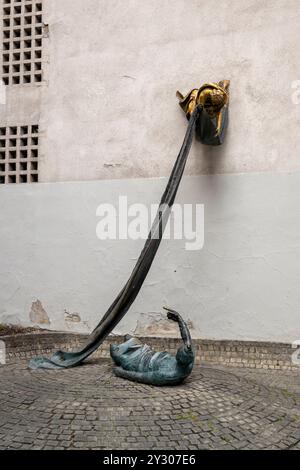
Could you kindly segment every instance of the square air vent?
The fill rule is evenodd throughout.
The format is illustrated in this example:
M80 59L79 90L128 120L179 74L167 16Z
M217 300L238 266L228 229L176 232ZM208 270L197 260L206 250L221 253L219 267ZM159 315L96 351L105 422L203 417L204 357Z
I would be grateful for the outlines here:
M3 32L2 73L2 80L5 85L19 85L40 83L42 80L42 37L43 33L42 10L42 0L3 0L3 7L2 28Z
M26 125L22 126L0 127L0 184L19 183L33 183L38 182L38 166L39 132L38 125Z

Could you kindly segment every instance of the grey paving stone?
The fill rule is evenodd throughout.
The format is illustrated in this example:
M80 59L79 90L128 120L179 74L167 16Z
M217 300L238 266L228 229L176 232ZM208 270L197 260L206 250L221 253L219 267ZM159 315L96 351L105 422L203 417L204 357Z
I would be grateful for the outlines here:
M110 361L97 359L88 361L81 367L66 370L50 371L29 371L26 362L19 362L1 367L0 382L0 449L7 449L170 449L291 449L300 450L300 374L295 371L286 371L220 367L204 367L196 366L190 378L183 385L174 387L154 387L125 381L113 375Z

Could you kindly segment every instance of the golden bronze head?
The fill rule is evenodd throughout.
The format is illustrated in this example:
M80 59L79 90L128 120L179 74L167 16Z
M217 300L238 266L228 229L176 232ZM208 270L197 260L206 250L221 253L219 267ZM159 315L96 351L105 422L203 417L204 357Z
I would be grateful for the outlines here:
M223 107L223 106L228 105L229 99L229 90L230 80L224 80L217 83L207 83L203 85L198 89L193 89L184 97L178 90L176 94L179 99L179 103L181 107L186 114L188 119L196 106L196 105L201 104L209 115L211 118L216 117L218 113Z
M211 119L216 118L217 124L217 134L220 130L222 122L222 109L229 104L229 92L230 80L224 80L217 83L206 83L198 89L192 89L185 97L178 90L176 94L179 99L179 104L185 113L188 119L189 119L196 106L201 104L208 115Z

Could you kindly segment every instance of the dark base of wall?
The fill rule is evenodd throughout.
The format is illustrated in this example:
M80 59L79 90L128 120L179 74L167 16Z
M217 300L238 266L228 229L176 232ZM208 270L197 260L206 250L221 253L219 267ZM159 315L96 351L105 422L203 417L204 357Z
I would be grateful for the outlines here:
M300 365L293 364L292 360L292 356L295 351L290 344L264 342L216 340L203 340L199 339L193 341L196 352L196 364L202 363L235 367L274 369L288 370L295 369L300 370ZM74 350L79 348L86 342L88 335L54 332L47 332L35 334L22 334L14 336L6 336L0 337L0 340L4 341L6 346L6 360L8 363L41 355L51 355L51 353L59 349L68 350ZM146 337L139 340L150 345L156 350L166 350L172 353L176 353L181 341L175 338L166 338ZM102 358L109 358L109 345L112 343L119 343L124 341L124 336L110 336L93 355L93 357Z

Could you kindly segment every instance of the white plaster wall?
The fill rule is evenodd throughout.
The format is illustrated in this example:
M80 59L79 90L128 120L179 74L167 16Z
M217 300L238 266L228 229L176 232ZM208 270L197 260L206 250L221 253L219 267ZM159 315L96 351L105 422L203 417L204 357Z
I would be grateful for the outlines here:
M231 80L231 121L227 141L221 148L205 148L199 144L193 147L186 174L230 173L269 171L292 171L300 169L300 161L296 150L300 144L300 106L292 103L292 82L299 79L300 59L298 48L300 41L300 0L224 0L220 1L194 0L126 0L44 0L44 21L49 24L49 39L46 45L49 65L46 71L41 112L42 146L41 181L61 181L143 177L167 175L180 145L186 124L185 118L177 103L176 90L184 92L207 81L215 81L226 78Z
M205 203L205 244L202 251L191 252L184 250L184 241L164 240L140 294L128 313L116 329L115 333L138 332L145 322L152 327L151 334L162 334L166 324L160 322L163 304L178 309L192 324L193 337L282 341L292 341L300 338L299 291L300 267L299 263L300 249L300 174L266 174L196 176L184 178L177 202ZM54 329L77 331L91 331L126 281L144 242L128 240L99 241L96 236L96 207L106 201L117 205L119 194L128 195L128 202L158 202L166 180L156 179L126 179L113 181L6 186L0 188L1 209L0 214L1 239L0 250L0 321L31 325L30 312L38 299L51 324L42 326ZM80 315L80 322L68 321L67 313Z
M127 278L143 242L123 241L100 242L96 237L96 208L100 202L116 202L120 194L128 194L132 202L158 202L165 181L158 177L168 175L178 152L186 127L186 121L175 96L176 89L184 92L208 80L231 79L230 126L225 144L219 148L208 148L194 142L185 175L178 199L182 202L206 203L206 243L201 252L185 252L183 241L164 241L141 293L116 332L140 332L145 326L151 332L165 333L166 324L161 322L161 308L165 303L175 307L190 319L194 337L291 341L300 337L299 294L299 183L300 105L292 101L292 83L299 78L300 2L296 0L224 0L220 1L186 0L127 0L44 0L44 23L49 24L49 36L43 40L43 84L7 87L7 104L0 106L1 126L40 123L40 178L44 184L0 187L0 321L31 325L34 318L42 320L44 327L75 331L91 331Z

